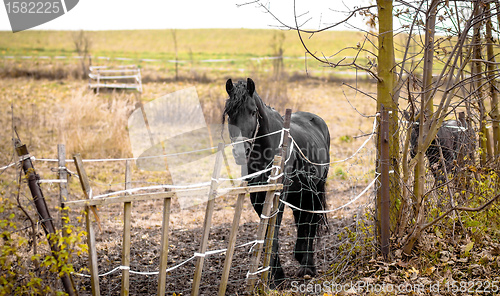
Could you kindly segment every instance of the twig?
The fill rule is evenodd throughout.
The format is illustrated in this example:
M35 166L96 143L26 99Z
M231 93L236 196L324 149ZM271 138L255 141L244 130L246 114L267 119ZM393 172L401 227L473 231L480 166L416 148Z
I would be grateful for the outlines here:
M368 97L374 100L375 102L376 100L376 98L371 95L356 88L349 85L349 84L344 83L341 85L344 85L354 90L359 92ZM373 116L366 116L369 117L375 117ZM349 104L351 103L348 100ZM347 96L346 97L347 99Z

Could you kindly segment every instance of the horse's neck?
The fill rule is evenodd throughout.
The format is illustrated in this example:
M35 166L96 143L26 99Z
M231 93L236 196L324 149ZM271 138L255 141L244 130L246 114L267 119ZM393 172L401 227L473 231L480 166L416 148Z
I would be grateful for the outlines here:
M282 129L283 127L283 120L280 114L275 110L271 108L266 106L267 111L266 111L268 118L268 123L269 127L268 128L268 132L271 133Z
M260 170L264 169L271 163L280 143L281 136L280 132L272 135L266 136L267 135L277 131L281 130L283 126L283 120L281 116L278 112L271 108L266 106L265 109L265 118L262 119L260 130L259 128L258 138L255 143L255 152L259 154L258 163L257 167L255 163L249 164L248 169L253 172L258 168Z

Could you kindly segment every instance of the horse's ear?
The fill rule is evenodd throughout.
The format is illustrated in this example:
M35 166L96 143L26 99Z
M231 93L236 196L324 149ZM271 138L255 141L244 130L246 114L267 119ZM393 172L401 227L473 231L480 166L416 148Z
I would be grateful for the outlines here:
M234 90L234 86L231 79L228 79L226 83L226 90L229 95L231 95L232 94Z
M254 96L253 95L255 91L255 86L254 82L251 78L247 78L247 90L250 96Z

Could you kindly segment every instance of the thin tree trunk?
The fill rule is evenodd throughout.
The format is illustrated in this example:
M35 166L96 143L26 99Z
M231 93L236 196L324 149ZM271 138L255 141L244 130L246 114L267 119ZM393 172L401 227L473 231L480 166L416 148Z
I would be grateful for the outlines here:
M423 114L428 117L431 116L434 110L432 91L433 68L434 52L435 25L436 21L437 8L440 1L438 0L432 0L427 16L425 35L424 61L423 74L423 96L425 104L425 108L420 110L424 112Z
M437 8L440 0L433 0L428 9L427 16L425 40L423 76L423 95L421 100L420 113L420 119L417 150L416 159L416 164L414 174L414 191L415 201L414 212L417 219L416 223L419 223L419 217L421 217L421 211L423 208L423 199L425 179L425 167L424 156L428 146L423 139L429 137L427 119L433 115L433 99L432 95L435 93L432 88L432 72L433 68L435 27Z
M487 3L485 9L486 9L485 14L487 20L486 23L486 38L487 54L488 62L486 66L487 68L487 79L489 84L489 88L491 101L491 110L489 113L490 118L492 119L493 133L493 146L494 158L498 157L500 150L500 128L499 124L500 116L498 108L498 96L495 77L496 72L495 57L493 46L494 41L492 34L492 24L490 7L490 3Z
M474 60L471 65L473 82L472 85L473 91L478 99L478 105L480 113L480 140L479 142L482 153L480 155L480 159L481 165L485 165L488 158L491 154L491 144L489 146L486 125L486 113L482 93L483 75L481 59L481 39L480 34L481 28L481 24L478 20L483 13L482 3L476 0L474 3L475 9L474 17L476 21L473 28L473 39L472 37L473 56Z
M389 111L390 156L391 168L394 172L390 177L390 202L391 206L390 219L390 224L392 232L397 224L397 211L394 206L400 197L400 187L398 178L399 174L399 154L398 109L398 100L394 95L395 81L395 62L393 32L393 0L378 0L377 4L379 20L378 51L378 76L379 80L377 86L377 110L384 108ZM377 196L377 203L380 205L381 192L378 189ZM377 161L377 171L380 172L380 161ZM377 141L377 148L380 153L380 141Z

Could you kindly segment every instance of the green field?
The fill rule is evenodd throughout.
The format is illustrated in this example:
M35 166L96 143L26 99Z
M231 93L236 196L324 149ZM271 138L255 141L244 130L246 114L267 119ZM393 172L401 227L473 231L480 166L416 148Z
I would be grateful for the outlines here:
M270 71L273 61L265 58L276 56L282 51L286 70L292 73L309 73L330 71L332 67L326 67L307 54L301 43L297 32L266 29L191 29L189 30L143 30L121 31L86 31L86 35L91 44L90 52L93 64L136 64L145 69L154 69L161 72L175 70L175 60L179 60L179 71L190 72L196 71L205 73L214 71L231 72L245 70L256 72ZM78 32L72 31L26 31L14 34L3 30L0 34L0 66L5 68L20 67L31 69L42 64L79 64L75 59L59 59L60 56L73 57L78 56L73 42ZM326 31L312 36L305 34L303 38L310 51L322 58L327 58L329 62L335 63L341 60L345 63L357 54L357 44L362 44L365 39L363 33L357 32ZM371 53L361 52L358 57L358 63L365 66ZM351 71L350 67L338 67L337 72ZM371 43L366 49L373 51ZM98 57L107 57L111 59L107 60Z
M191 29L189 30L176 30L178 49L178 55L180 59L188 59L191 53L199 58L230 58L257 57L273 55L272 44L273 37L277 34L284 34L285 38L283 45L286 56L297 57L304 57L304 50L300 43L296 32L289 31L246 29ZM86 32L92 42L92 51L93 55L126 56L134 58L165 59L175 59L175 49L172 30L133 30L131 31L90 31ZM68 31L26 31L14 34L8 31L1 31L0 36L0 50L3 55L42 55L51 56L74 53L73 36L76 32ZM334 53L347 46L354 46L364 38L361 32L352 32L327 31L309 38L309 34L304 36L312 51L317 52Z

